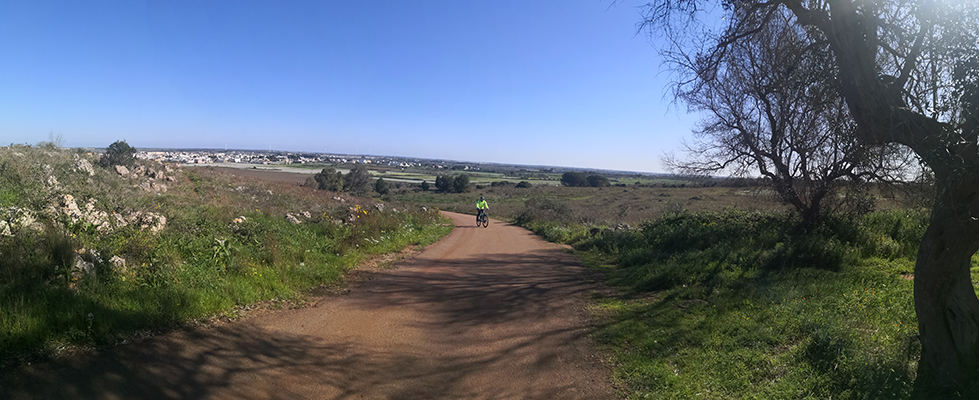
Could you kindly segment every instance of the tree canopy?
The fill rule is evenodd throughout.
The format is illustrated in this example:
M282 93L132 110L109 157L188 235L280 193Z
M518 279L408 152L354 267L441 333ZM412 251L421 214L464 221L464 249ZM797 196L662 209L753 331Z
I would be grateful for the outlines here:
M344 176L344 190L357 195L362 195L366 194L371 190L370 177L369 172L365 166L361 164L357 164L347 175Z
M378 178L375 182L374 186L374 190L379 194L383 196L389 193L389 186L387 182L382 178Z
M435 186L437 190L448 193L462 193L470 191L470 178L466 173L454 176L450 175L438 175L435 182Z
M597 174L587 174L583 172L573 172L569 171L562 174L561 182L563 186L574 187L606 187L610 185L608 178Z
M115 165L130 166L134 165L137 150L129 145L125 140L119 140L109 145L103 154L100 159L100 165L107 168Z
M337 192L342 191L344 186L344 181L342 173L332 168L324 168L313 177L319 190L325 190Z

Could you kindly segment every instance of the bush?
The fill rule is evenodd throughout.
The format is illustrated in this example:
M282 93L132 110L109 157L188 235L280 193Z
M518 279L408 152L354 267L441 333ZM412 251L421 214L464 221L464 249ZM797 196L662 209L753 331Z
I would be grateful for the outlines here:
M135 161L136 150L123 140L112 143L108 146L100 159L99 163L102 167L107 168L117 165L125 166L128 167L133 165Z
M466 174L461 174L456 176L446 175L442 175L438 176L435 183L436 189L445 193L464 193L470 191L470 177Z
M371 190L370 179L370 175L366 167L361 164L357 164L344 178L344 190L356 195L362 195L366 194Z
M522 225L534 222L540 223L563 222L570 225L574 223L574 218L570 208L567 204L548 198L534 197L526 201L524 209L518 215L516 219L517 223Z
M587 179L589 186L594 187L610 187L611 185L607 177L602 176L600 175L594 174L588 176Z
M448 175L440 175L436 177L435 185L436 189L443 192L452 192L455 186L454 183L455 177Z
M379 178L375 181L374 190L381 195L385 195L389 193L389 187L386 181L383 180L383 178Z
M581 187L590 186L586 174L582 172L566 172L562 174L561 181L562 185L570 187Z
M343 190L344 186L344 179L342 173L331 168L325 168L320 172L313 176L317 189L338 192Z
M562 185L570 187L607 187L611 186L610 182L607 177L601 175L595 174L588 175L582 172L565 172L562 176L561 181Z
M524 188L530 188L531 186L531 184L527 181L521 181L514 187L523 189Z
M465 193L470 191L470 177L466 174L461 174L454 179L453 184L453 191L456 193Z

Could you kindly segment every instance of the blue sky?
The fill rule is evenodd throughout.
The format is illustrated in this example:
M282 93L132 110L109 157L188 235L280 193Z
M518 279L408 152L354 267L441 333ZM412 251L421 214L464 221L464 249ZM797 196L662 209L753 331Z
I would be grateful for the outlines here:
M51 133L62 136L66 146L104 147L121 138L136 147L267 149L406 156L476 161L661 172L660 155L674 150L696 121L666 95L669 76L645 34L636 34L640 2L599 0L481 1L97 1L0 1L0 145L46 141Z

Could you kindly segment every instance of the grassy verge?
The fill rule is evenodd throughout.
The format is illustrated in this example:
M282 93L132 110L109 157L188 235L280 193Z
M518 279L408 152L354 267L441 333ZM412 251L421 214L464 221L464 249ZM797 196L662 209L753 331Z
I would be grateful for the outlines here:
M336 197L291 184L244 181L206 169L181 170L150 163L134 166L127 176L95 166L95 156L52 147L19 146L0 149L0 319L0 361L51 353L65 347L109 345L138 331L168 329L186 321L234 311L235 307L271 299L298 299L311 287L339 281L345 272L370 255L396 251L410 245L428 245L451 231L437 212L366 199Z
M592 232L551 221L530 220L523 223L546 237L572 244L588 265L607 274L608 282L618 288L615 293L595 294L593 310L600 323L594 337L615 355L614 377L629 398L638 399L751 399L897 399L910 397L920 350L912 301L914 256L925 225L926 213L901 210L873 213L866 216L832 220L815 232L800 232L796 219L785 214L731 210L719 212L674 213L643 224L640 229Z
M685 210L694 211L720 211L726 208L736 208L746 210L776 211L785 209L773 197L759 193L758 188L728 187L615 187L593 188L553 186L534 186L527 188L519 188L512 184L508 185L477 187L468 193L440 193L432 191L405 191L390 195L392 200L440 207L440 209L474 214L476 200L483 195L489 204L491 217L511 221L518 221L522 224L548 224L566 228L583 229L616 227L620 225L638 226L644 221L654 220L664 215Z

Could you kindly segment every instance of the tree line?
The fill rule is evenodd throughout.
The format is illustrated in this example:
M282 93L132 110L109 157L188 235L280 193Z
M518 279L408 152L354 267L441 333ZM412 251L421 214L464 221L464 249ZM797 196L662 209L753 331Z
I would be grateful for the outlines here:
M345 175L343 173L332 168L325 168L306 181L306 186L314 187L320 190L325 190L337 192L347 192L357 195L364 195L374 189L382 195L388 192L388 184L380 177L372 186L369 172L365 166L358 165L353 168Z
M611 186L610 182L607 177L596 174L586 174L583 172L566 172L562 174L561 181L562 185L570 187L607 187Z
M470 191L470 179L468 174L461 174L456 176L448 175L441 175L436 178L435 185L436 189L443 192L454 193L464 193Z

